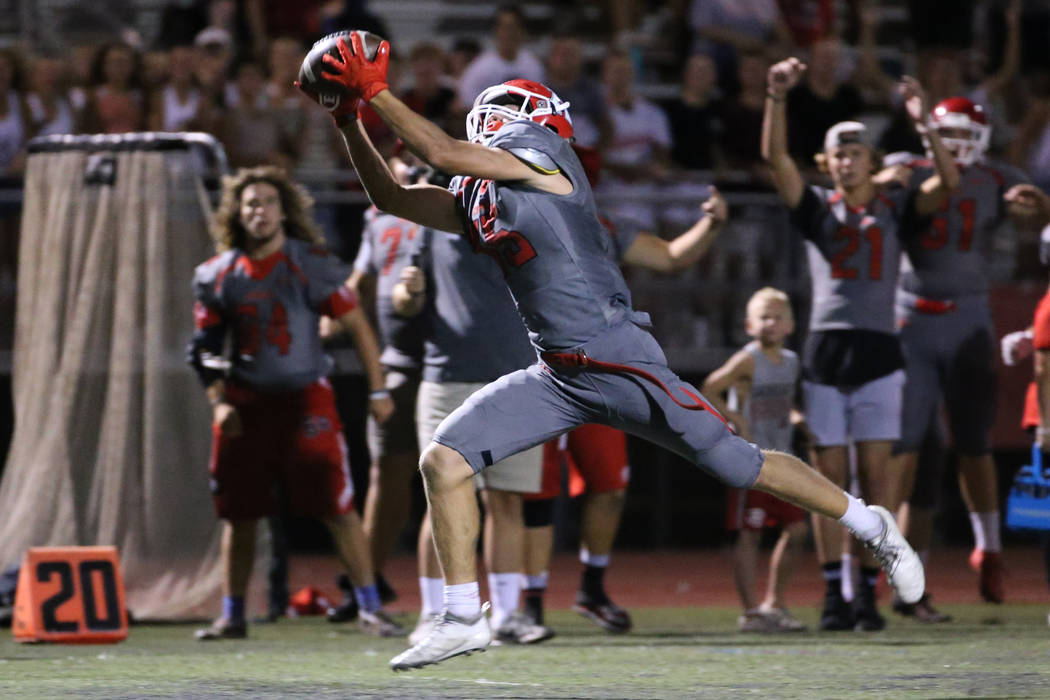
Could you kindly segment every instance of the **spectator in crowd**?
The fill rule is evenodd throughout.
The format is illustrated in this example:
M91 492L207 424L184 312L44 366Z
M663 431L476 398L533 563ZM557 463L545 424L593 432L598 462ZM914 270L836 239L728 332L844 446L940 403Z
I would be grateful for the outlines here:
M720 163L718 144L723 127L721 110L722 106L718 97L716 69L712 58L704 54L694 54L688 58L682 72L682 79L679 96L664 106L669 119L672 138L671 158L675 165L688 170L710 170Z
M727 166L731 168L749 170L753 176L764 181L768 179L765 169L760 166L761 159L759 146L763 113L763 106L766 95L766 74L768 63L762 51L753 51L740 54L738 77L740 90L736 97L727 101L723 111L723 136L720 141Z
M350 28L372 32L388 40L392 39L389 30L381 18L368 9L368 0L336 0L321 3L319 35L325 35ZM298 3L275 2L271 0L268 4L272 6L290 5L295 7ZM271 24L268 26L284 26L280 24Z
M455 133L462 131L462 121L454 110L456 92L444 74L445 54L438 45L422 41L414 46L407 61L412 83L402 96L403 101L412 109L442 127L446 132Z
M776 51L791 45L790 34L781 16L776 0L692 0L690 24L695 37L693 51L711 54L718 69L720 83L730 94L736 91L737 62L740 55L745 52L755 52Z
M76 133L78 129L78 114L74 108L68 94L64 60L46 55L41 55L34 60L31 71L30 84L31 91L26 98L31 115L34 135L41 136Z
M220 123L219 138L223 142L231 167L248 167L267 164L288 168L294 163L295 148L290 136L282 132L278 112L266 106L260 107L261 101L258 97L266 92L266 75L262 66L251 58L238 63L235 80L240 99L235 107L227 108Z
M34 131L22 86L21 57L12 49L3 47L0 51L0 188L16 187L25 163L25 144ZM18 205L0 204L0 287L13 286L18 254L20 209Z
M833 0L777 0L785 24L795 45L801 48L807 48L819 40L827 37L833 33L835 25L835 4Z
M839 122L855 119L863 109L864 104L859 90L853 85L840 79L841 58L842 50L841 43L837 38L829 37L817 41L812 45L807 70L801 84L789 93L787 106L788 118L793 125L789 146L792 156L802 163L812 163L813 156L822 150L824 135L830 127Z
M543 66L535 54L524 46L527 37L524 14L520 8L514 5L505 5L498 8L494 16L493 35L493 46L479 54L467 67L460 78L458 89L458 98L465 111L483 89L512 79L525 79L540 82L543 78Z
M97 52L92 66L90 87L85 114L85 129L90 132L114 134L141 131L145 128L147 107L145 92L141 77L141 58L138 52L130 46L119 42L103 45Z
M1050 72L1044 70L1032 78L1033 91L1026 113L1018 129L1018 134L1010 149L1010 160L1015 164L1028 170L1034 184L1045 190L1050 189Z
M223 30L211 28L199 33L194 39L196 76L201 95L201 103L194 121L194 128L213 133L217 130L224 109L235 101L233 96L235 91L229 84L229 74L233 56L232 36Z
M150 130L175 132L188 130L196 118L201 107L201 93L196 82L196 54L192 46L186 45L172 47L170 51L168 81L153 93L149 124Z
M470 37L460 37L454 41L447 57L445 69L445 73L454 81L458 82L466 69L478 56L481 52L480 44L474 39Z
M603 155L605 176L598 190L602 195L618 201L605 207L611 219L626 218L641 229L656 230L658 205L647 200L669 173L671 136L667 115L657 105L635 94L634 83L634 67L626 51L614 48L609 50L603 62L603 82L606 93L607 109L614 130Z
M583 72L582 40L576 32L560 31L553 36L547 52L546 69L546 83L561 99L571 103L576 144L581 146L602 149L607 146L612 130L612 125L607 113L601 86Z
M968 49L973 43L973 19L977 0L907 0L908 14L912 40L919 51L945 48L961 50ZM938 96L934 101L939 101L944 96Z

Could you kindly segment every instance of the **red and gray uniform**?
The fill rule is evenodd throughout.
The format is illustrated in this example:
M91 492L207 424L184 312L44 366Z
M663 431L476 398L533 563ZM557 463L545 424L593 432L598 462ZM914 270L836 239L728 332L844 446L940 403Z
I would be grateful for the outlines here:
M370 219L363 230L361 243L353 268L376 279L376 315L379 334L383 349L380 360L384 366L407 370L418 370L422 365L424 325L419 317L405 317L395 313L392 295L394 286L399 282L402 270L413 263L413 257L421 230L418 224L381 212Z
M424 322L419 316L405 317L394 312L393 291L404 268L417 263L414 252L423 230L415 223L373 209L368 210L360 247L354 262L354 269L375 279L375 309L380 340L383 347L380 361L384 367L385 388L389 391L394 404L394 413L381 425L370 415L367 422L366 433L370 456L374 460L386 455L418 452L415 418L415 409L420 380L423 350Z
M545 172L560 172L574 186L571 193L557 196L514 181L499 182L457 176L450 186L474 250L490 255L497 263L542 362L504 376L475 393L440 425L433 439L460 453L476 472L510 455L553 438L584 423L600 423L638 435L675 452L734 486L751 486L764 461L760 449L733 434L695 389L671 372L661 349L648 331L648 316L632 310L630 295L613 253L612 240L600 222L586 174L568 142L540 124L523 120L504 125L488 145L508 151Z
M238 409L243 433L234 438L222 436L214 426L211 468L213 498L220 518L262 518L276 510L274 483L280 483L293 512L325 518L353 508L353 487L350 479L346 446L331 387L325 378L332 363L322 350L318 327L321 314L339 318L357 307L357 298L344 284L350 270L325 250L291 238L281 249L265 259L253 260L239 250L224 252L196 268L193 285L196 302L196 343L206 344L228 332L232 337L231 365L226 383L226 400Z
M729 391L730 405L740 412L747 421L753 439L761 448L790 452L794 428L790 420L790 415L795 403L800 375L799 357L791 350L781 349L779 363L771 361L757 341L752 341L744 348L752 358L754 365L749 394L741 407L735 391ZM783 526L804 520L805 511L770 494L755 490L729 489L728 527L733 530Z
M525 500L549 500L560 496L563 467L567 472L569 496L574 498L586 493L605 493L624 490L629 483L630 473L626 437L622 431L601 424L586 424L544 444L542 485L539 494L525 494ZM638 227L628 220L621 219L618 223L601 216L601 221L612 237L614 255L620 262L640 233Z
M896 440L900 430L900 372L903 362L894 315L894 301L903 239L922 224L914 209L914 192L902 188L877 194L865 206L851 207L837 191L819 187L806 187L798 205L791 212L791 222L805 238L812 288L812 308L802 361L807 412L819 446L845 445L850 440Z
M917 453L944 397L956 448L964 455L979 455L989 452L989 433L994 420L996 344L988 302L988 270L996 233L1007 217L1003 194L1012 186L1028 180L1018 169L1007 166L983 162L960 168L961 181L926 228L907 242L907 256L902 259L900 287L896 296L897 315L906 365L907 379L904 390L901 437L896 450ZM901 162L913 169L911 190L935 172L929 160L896 154L889 160Z

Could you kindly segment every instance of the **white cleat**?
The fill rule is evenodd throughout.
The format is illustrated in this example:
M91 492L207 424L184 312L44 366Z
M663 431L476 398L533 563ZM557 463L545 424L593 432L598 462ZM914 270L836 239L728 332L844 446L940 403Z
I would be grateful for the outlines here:
M925 576L923 564L918 556L899 530L892 515L882 506L867 506L883 520L886 529L878 536L863 543L871 551L878 560L890 583L902 601L909 604L917 603L921 599L925 589Z
M533 623L523 613L516 611L509 615L495 631L493 644L535 644L551 638L556 634L551 628Z
M491 642L492 635L485 613L488 608L487 603L477 617L471 620L457 617L446 611L430 632L420 642L390 660L391 669L395 671L413 669L440 662L459 655L468 655L476 651L484 651Z
M421 614L418 622L415 628L408 637L408 642L413 646L421 642L435 627L442 619L442 616L439 612L433 614L425 615Z

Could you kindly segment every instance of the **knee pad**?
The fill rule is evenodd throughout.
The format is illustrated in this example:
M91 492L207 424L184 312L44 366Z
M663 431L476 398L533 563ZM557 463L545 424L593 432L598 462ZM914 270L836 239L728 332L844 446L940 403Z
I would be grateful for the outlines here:
M553 513L554 499L539 499L537 500L525 500L523 506L523 514L525 526L530 528L539 527L545 527L553 524Z

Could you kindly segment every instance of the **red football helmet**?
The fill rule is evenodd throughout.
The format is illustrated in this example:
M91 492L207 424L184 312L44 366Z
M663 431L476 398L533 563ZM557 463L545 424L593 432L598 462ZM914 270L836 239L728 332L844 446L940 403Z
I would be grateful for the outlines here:
M982 106L964 97L950 97L938 103L930 113L930 124L938 133L945 145L960 165L972 165L984 155L990 143L991 129Z
M530 80L516 79L484 89L476 99L466 121L468 140L485 145L505 123L523 119L527 119L550 128L563 138L573 139L573 127L568 111L569 103L562 100L551 90L542 84Z

